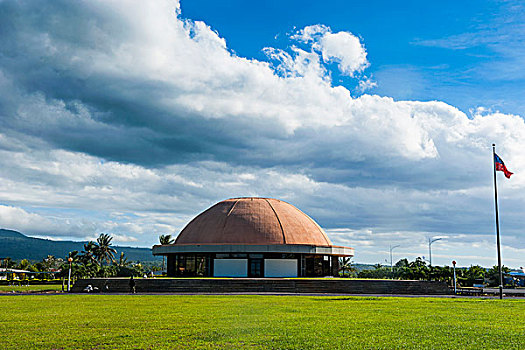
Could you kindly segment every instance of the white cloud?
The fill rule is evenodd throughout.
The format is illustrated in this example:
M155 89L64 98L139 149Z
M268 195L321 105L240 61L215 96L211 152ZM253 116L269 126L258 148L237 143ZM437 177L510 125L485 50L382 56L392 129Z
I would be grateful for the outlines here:
M358 91L362 93L373 88L377 86L377 83L370 78L369 77L365 77L365 78L359 81L357 89L358 89Z
M324 61L328 63L333 62L338 63L339 70L343 75L354 76L355 73L359 73L369 66L367 59L367 54L365 49L359 38L349 32L342 31L335 33L331 31L330 27L322 25L311 25L300 30L291 38L307 43L311 43L313 50L320 52Z
M369 64L366 57L367 55L365 50L359 39L350 33L344 32L339 32L337 33L328 33L323 36L319 44L324 60L327 62L333 61L338 62L339 68L342 73L346 75L353 76L355 72L362 72Z
M79 222L71 223L68 219L62 218L62 219L50 216L45 216L29 212L21 208L12 206L0 205L0 224L1 228L7 228L16 229L20 231L33 234L54 236L69 235L73 234L78 237L83 237L89 233L92 228L88 222L88 224Z

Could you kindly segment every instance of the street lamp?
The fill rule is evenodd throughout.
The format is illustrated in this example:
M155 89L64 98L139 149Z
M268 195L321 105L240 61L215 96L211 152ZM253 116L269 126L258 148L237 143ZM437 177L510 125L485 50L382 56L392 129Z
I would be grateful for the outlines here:
M72 267L72 262L73 260L70 256L68 259L69 265L68 280L68 284L67 291L70 292L71 273Z
M429 262L430 266L432 266L432 262L431 247L432 243L433 243L442 239L444 238L434 238L436 239L429 238Z
M392 277L393 280L393 260L392 255L393 255L392 253L393 249L394 249L400 246L401 245L396 245L394 246L390 245L390 261Z

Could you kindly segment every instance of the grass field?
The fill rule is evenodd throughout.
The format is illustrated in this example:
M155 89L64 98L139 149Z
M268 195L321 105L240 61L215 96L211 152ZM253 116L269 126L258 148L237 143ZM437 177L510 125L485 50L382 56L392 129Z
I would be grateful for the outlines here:
M31 292L41 292L58 291L62 291L62 285L31 285L27 286L0 286L0 293L3 292L28 293Z
M308 296L185 296L163 295L61 295L0 296L0 349L163 349L260 348L283 349L475 349L485 348L525 349L525 300L503 300L427 298L314 297Z

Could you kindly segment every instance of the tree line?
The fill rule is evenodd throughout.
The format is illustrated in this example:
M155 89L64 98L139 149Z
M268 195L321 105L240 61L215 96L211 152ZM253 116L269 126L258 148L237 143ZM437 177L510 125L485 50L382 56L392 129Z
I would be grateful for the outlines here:
M417 280L440 281L453 285L453 267L447 266L442 266L428 265L422 258L418 257L413 262L406 259L399 260L393 267L376 264L371 268L358 271L349 257L340 259L340 275L345 277L381 279ZM499 277L498 266L494 266L489 269L484 268L478 265L474 265L467 268L456 268L456 274L457 282L459 286L471 287L475 284L485 284L489 286L495 286L499 285ZM510 273L510 268L503 266L503 273Z
M71 261L71 272L73 278L106 277L118 277L141 276L148 272L162 269L158 264L148 263L132 262L128 260L122 251L119 256L112 244L112 237L102 232L95 241L90 241L85 244L82 251L71 251L66 258L55 257L50 254L40 262L32 263L26 259L16 262L8 258L4 259L2 263L2 267L24 270L37 273L36 276L49 278L56 277L67 277L70 266L69 258Z

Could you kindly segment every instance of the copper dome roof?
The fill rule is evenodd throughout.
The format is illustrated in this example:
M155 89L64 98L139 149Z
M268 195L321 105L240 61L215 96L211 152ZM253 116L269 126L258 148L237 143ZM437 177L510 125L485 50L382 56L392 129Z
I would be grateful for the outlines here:
M231 245L240 244L255 245L294 244L324 246L332 246L331 242L323 230L308 216L292 205L276 199L251 197L252 198L235 198L222 201L203 212L193 219L181 232L175 241L176 245L227 244Z

